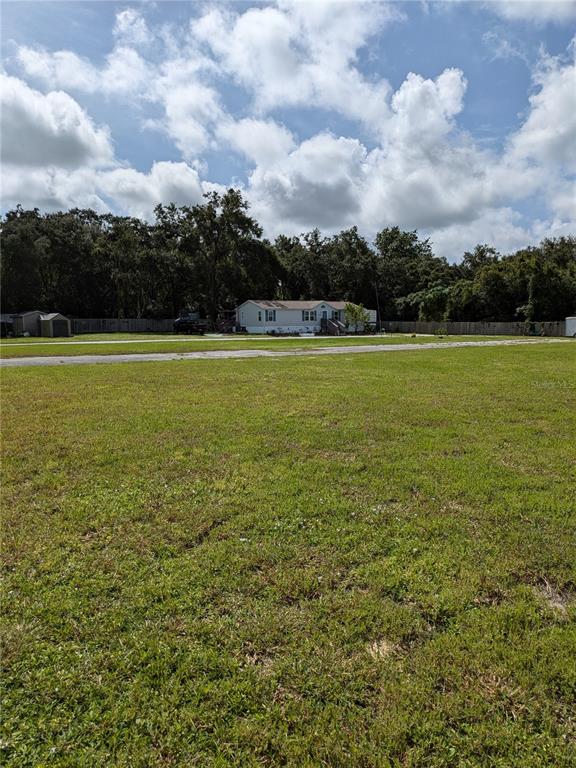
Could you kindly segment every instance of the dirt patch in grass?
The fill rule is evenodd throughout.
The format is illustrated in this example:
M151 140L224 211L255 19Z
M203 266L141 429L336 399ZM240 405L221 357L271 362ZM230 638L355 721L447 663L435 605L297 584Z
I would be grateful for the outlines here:
M539 584L533 587L536 596L549 608L560 616L565 617L570 607L576 603L576 591L573 585L566 585L559 589L545 579L541 579Z
M400 650L400 646L386 639L382 638L380 639L371 641L367 646L367 651L370 657L375 661L380 661L397 654Z

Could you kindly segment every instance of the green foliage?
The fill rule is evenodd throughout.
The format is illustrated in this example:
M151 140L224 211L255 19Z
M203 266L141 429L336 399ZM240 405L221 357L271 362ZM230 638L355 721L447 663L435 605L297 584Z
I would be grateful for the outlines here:
M472 320L559 320L576 312L576 237L551 239L504 257L487 245L478 245L473 252L466 252L460 264L449 265L445 259L434 254L430 242L411 232L388 226L377 234L373 248L354 226L328 238L317 229L297 237L278 236L273 245L263 238L261 226L249 215L247 203L236 189L208 194L202 204L192 206L158 205L154 223L86 210L44 214L19 208L4 215L2 227L2 279L4 312L51 308L78 317L173 317L182 309L197 309L214 322L222 310L231 309L249 298L324 299L347 301L377 309L379 319Z
M345 304L345 322L347 329L348 329L354 332L363 331L369 322L369 314L362 304L356 304L349 302Z
M3 371L3 652L2 764L6 767L123 768L266 766L537 768L573 768L576 686L575 505L569 466L573 461L576 412L573 347L567 342L532 346L402 352L397 355L214 361L7 370Z

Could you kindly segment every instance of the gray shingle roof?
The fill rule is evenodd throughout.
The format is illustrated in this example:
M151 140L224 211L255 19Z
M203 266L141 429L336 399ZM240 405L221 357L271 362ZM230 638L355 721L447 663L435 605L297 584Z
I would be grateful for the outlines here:
M323 300L283 300L279 301L257 300L250 300L251 302L264 309L281 309L304 310L317 308L320 304L325 304L334 309L344 309L347 302Z

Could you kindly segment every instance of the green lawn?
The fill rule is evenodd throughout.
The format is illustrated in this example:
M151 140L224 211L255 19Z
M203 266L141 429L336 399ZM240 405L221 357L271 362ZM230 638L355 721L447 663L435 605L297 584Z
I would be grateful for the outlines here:
M392 334L364 337L297 337L275 338L264 336L259 338L225 337L204 337L164 338L151 336L148 341L134 335L125 334L126 339L115 339L116 334L101 334L104 338L84 339L83 335L66 341L30 339L20 339L8 340L0 345L0 358L54 356L74 356L92 354L112 355L117 354L174 352L180 353L198 351L242 349L304 349L312 347L342 346L364 344L383 344L413 343L422 344L440 341L470 341L512 338L520 337L460 336L417 336Z
M119 766L128 768L256 766L397 767L567 768L575 765L576 707L576 347L568 343L370 355L15 369L3 370L4 674L3 765L84 768Z

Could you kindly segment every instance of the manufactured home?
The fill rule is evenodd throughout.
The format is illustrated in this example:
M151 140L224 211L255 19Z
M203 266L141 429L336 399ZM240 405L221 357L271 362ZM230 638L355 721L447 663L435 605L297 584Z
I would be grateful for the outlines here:
M321 332L336 335L346 332L345 309L347 302L319 300L301 301L282 300L277 301L257 300L248 300L236 308L236 327L249 333L289 334L316 333ZM377 321L376 310L368 310L371 324Z

